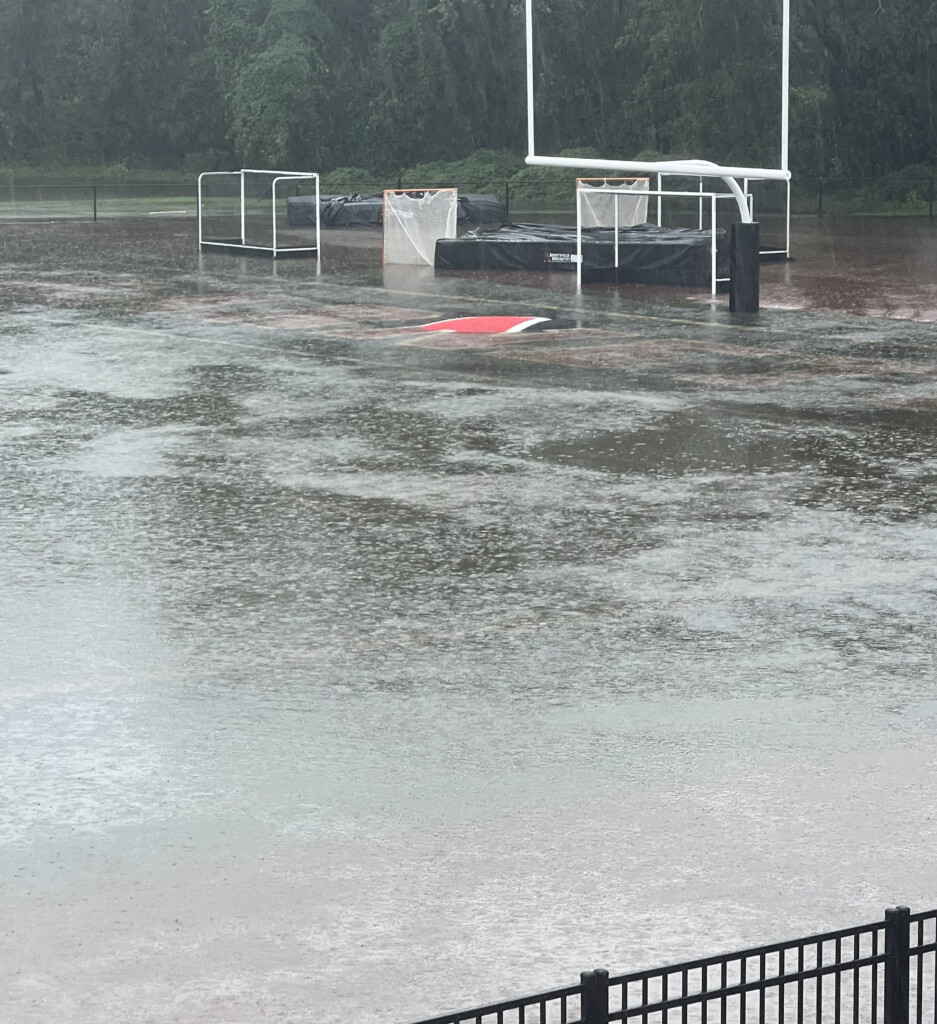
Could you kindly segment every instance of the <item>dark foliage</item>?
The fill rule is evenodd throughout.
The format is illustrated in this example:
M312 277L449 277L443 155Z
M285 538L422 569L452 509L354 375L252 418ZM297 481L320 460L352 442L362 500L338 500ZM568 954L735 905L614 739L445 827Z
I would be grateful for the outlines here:
M421 163L459 160L475 150L520 154L525 148L524 4L515 0L196 0L0 0L0 163L118 164L156 169L245 164L319 169L368 168L377 179ZM632 157L643 151L776 166L779 161L781 0L536 0L538 147L543 153L590 146L605 156ZM791 161L795 174L883 175L909 165L933 166L937 153L937 5L901 0L793 0Z

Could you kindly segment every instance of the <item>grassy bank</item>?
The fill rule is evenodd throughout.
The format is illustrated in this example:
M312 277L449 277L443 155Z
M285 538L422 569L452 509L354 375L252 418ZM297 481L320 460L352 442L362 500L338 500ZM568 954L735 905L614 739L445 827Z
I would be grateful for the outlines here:
M100 216L119 205L121 213L150 213L153 198L165 205L176 199L180 208L192 202L198 174L181 170L148 170L117 164L89 166L44 165L38 167L0 166L0 202L9 217L13 205L24 208L24 215L43 216L42 206L67 207L66 215L87 216L95 209ZM378 193L385 188L456 187L463 192L490 193L506 201L511 211L573 210L575 172L560 173L551 168L527 167L516 153L482 149L461 160L421 163L384 176L362 167L340 167L323 174L319 185L324 194ZM810 177L794 175L791 200L792 213L808 215L932 216L937 202L937 169L927 165L914 165L880 178ZM755 184L756 210L764 214L784 211L783 188L771 189ZM599 156L595 150L566 150L562 155L586 158ZM679 187L676 179L667 179L667 187Z

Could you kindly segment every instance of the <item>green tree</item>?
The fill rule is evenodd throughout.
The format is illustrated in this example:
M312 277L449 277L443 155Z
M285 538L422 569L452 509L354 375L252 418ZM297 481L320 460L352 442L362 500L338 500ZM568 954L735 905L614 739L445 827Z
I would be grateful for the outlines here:
M932 4L921 4L907 0L804 0L800 16L815 48L811 67L813 82L823 84L823 101L820 110L824 173L879 174L913 163L937 161L937 10Z
M295 34L285 34L251 60L239 74L232 102L233 116L231 136L242 159L250 166L292 169L300 169L307 158L308 140L316 136L314 106L315 89L311 49Z
M46 160L167 166L220 160L289 164L295 168L368 167L385 174L432 161L460 159L477 149L525 151L524 0L132 0L0 0L0 161ZM536 0L537 147L544 152L591 146L604 155L630 157L647 150L749 164L777 164L780 117L780 0ZM937 152L937 6L910 0L793 0L791 158L795 173L883 174L909 164L934 164Z
M781 51L780 9L776 0L752 0L742 5L707 0L639 0L636 13L617 42L626 60L629 95L623 100L623 112L634 150L649 148L663 153L735 163L775 166L779 163Z

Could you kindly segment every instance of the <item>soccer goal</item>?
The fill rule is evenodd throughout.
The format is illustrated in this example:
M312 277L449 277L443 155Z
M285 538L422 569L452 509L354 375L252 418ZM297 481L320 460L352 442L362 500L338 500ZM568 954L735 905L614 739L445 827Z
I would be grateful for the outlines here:
M385 190L383 194L383 258L385 263L435 266L435 242L441 238L455 238L457 234L458 194L455 188L441 188L418 190Z
M200 250L245 251L274 257L320 255L319 174L311 172L293 172L270 170L243 169L231 172L204 172L198 178L198 221ZM287 215L287 201L300 195L314 197L315 215L313 223L300 225L290 224Z

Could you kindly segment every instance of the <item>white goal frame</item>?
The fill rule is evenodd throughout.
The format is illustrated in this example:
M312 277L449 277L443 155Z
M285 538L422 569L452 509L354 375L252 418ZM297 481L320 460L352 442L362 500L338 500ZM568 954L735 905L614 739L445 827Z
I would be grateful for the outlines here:
M241 250L268 253L275 259L280 255L307 253L315 253L318 259L320 255L320 205L319 174L314 172L297 172L262 169L245 168L238 171L204 172L198 176L198 231L200 252L210 247L225 250ZM316 214L315 223L315 246L278 244L277 209L277 187L283 182L295 182L301 180L314 181ZM210 177L239 178L240 210L240 237L233 239L213 239L205 237L203 222L203 179ZM251 244L247 242L247 202L245 177L251 174L273 175L271 194L272 245Z
M525 161L529 165L572 169L589 168L610 175L625 173L653 173L697 177L722 178L736 202L741 220L747 224L753 221L752 205L739 181L773 180L787 182L786 255L790 250L790 218L789 121L790 5L790 0L782 0L782 54L780 167L766 168L721 165L704 160L644 161L557 157L537 154L535 140L534 58L533 33L533 0L525 0L526 34L528 154Z
M626 196L632 199L637 195L645 197L657 197L657 225L662 226L662 197L692 198L698 200L698 230L704 230L706 199L709 207L709 227L711 238L710 265L711 294L716 296L719 283L728 282L728 278L717 277L717 205L719 200L735 200L734 192L703 191L703 175L698 178L699 186L697 191L663 189L663 173L657 173L657 188L639 192L626 188L607 187L606 194L615 196L615 215L613 227L614 268L619 268L619 249L618 196ZM600 180L577 178L576 194L577 248L575 257L578 291L582 286L583 250L582 199L583 191L580 186L581 181ZM746 179L746 202L751 210L752 198L747 191Z

